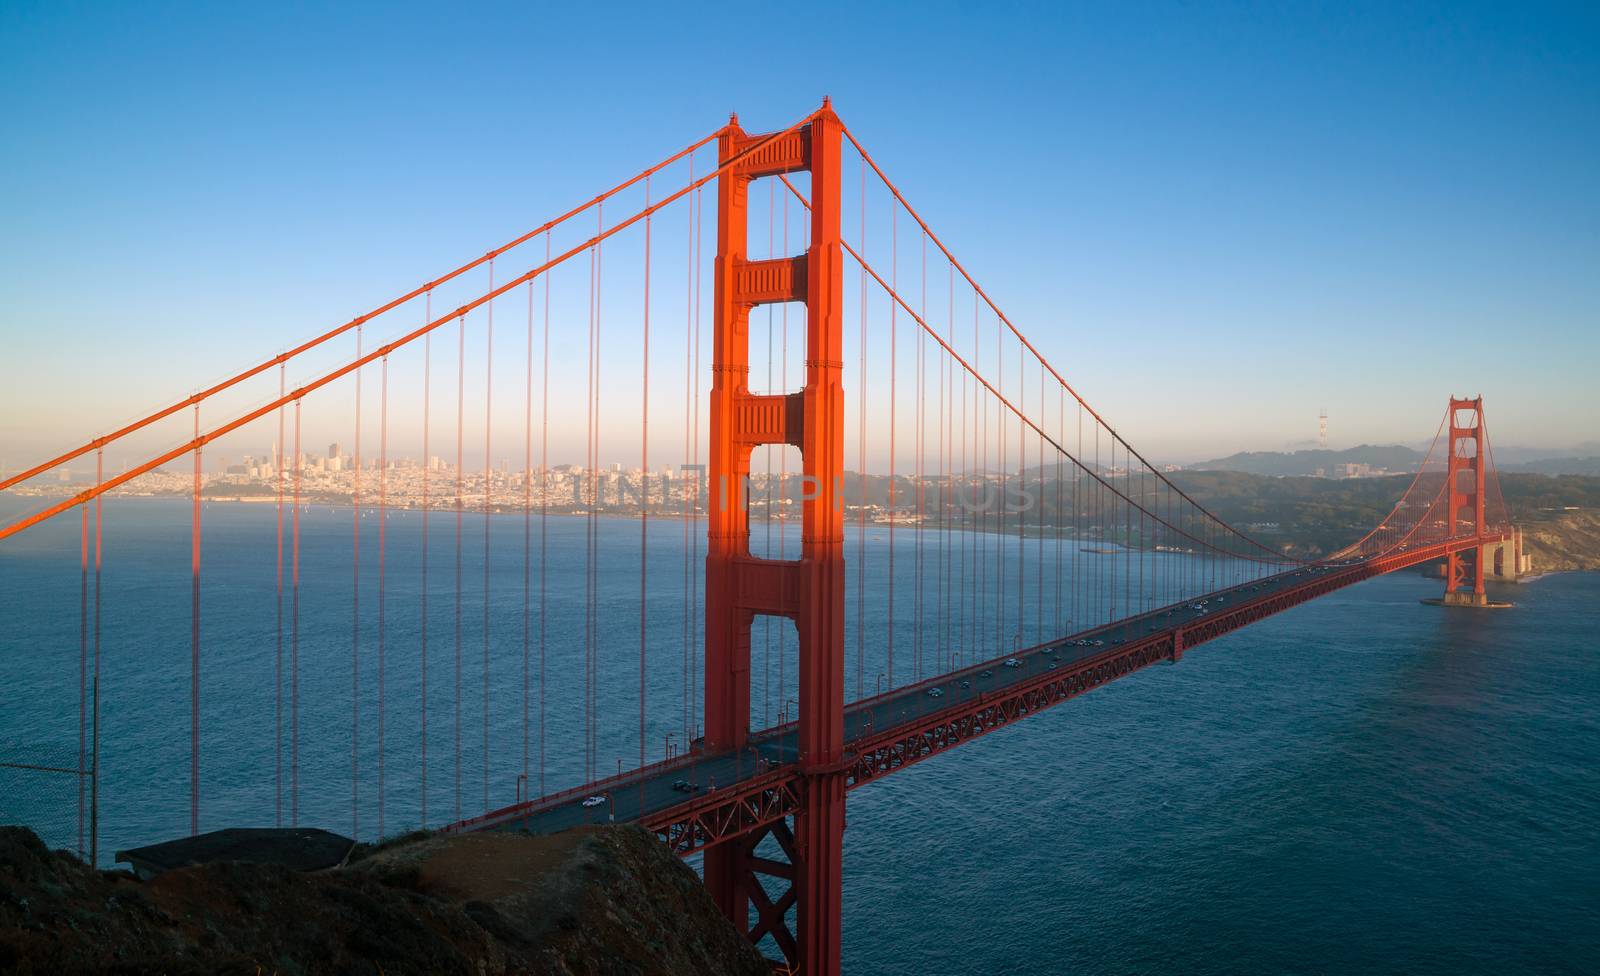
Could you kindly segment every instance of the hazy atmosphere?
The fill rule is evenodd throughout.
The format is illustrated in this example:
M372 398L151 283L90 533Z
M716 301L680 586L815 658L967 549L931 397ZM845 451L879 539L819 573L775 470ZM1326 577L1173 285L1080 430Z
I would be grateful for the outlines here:
M0 467L17 468L317 333L542 222L738 113L753 132L788 124L828 94L994 297L1092 404L1147 454L1176 462L1314 444L1323 408L1335 448L1373 441L1426 445L1445 393L1487 397L1499 446L1565 449L1596 440L1588 390L1600 351L1599 59L1593 6L1365 4L1329 11L1238 5L1063 10L1059 5L828 7L805 15L751 7L723 26L715 16L641 4L599 26L564 8L517 6L465 14L422 6L96 6L13 3L0 12L0 103L6 112L0 331ZM1184 416L1196 397L1207 402L1203 424Z

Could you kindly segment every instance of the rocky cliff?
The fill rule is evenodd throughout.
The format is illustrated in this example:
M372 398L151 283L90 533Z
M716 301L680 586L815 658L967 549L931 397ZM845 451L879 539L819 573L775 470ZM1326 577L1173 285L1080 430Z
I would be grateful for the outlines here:
M1600 570L1600 512L1588 510L1563 513L1556 517L1521 523L1524 533L1524 551L1532 555L1533 572L1537 574L1578 570Z
M20 974L73 972L294 974L361 973L557 974L561 976L668 976L672 974L766 976L771 970L718 913L694 874L646 832L633 827L605 827L539 838L506 834L418 838L373 851L344 868L304 875L266 864L220 863L169 871L143 883L123 873L94 872L66 853L49 851L26 828L0 827L0 971Z

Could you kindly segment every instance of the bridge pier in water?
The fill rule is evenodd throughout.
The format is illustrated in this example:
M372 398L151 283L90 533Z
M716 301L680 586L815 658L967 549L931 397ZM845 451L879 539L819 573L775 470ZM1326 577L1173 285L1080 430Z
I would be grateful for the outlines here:
M828 102L807 124L774 138L746 135L734 117L719 136L719 164L732 163L717 178L717 239L709 461L710 491L706 594L706 749L710 753L744 748L750 733L750 630L758 614L792 619L799 638L798 729L801 803L792 820L706 849L704 880L720 910L754 943L770 935L792 970L807 974L837 974L840 964L842 834L844 826L844 657L842 252L840 242L841 125ZM798 446L802 460L802 554L797 562L752 557L745 488L753 449L766 443ZM806 386L798 393L756 395L749 391L749 315L760 304L804 301L807 308ZM749 186L753 180L807 170L811 177L811 245L804 255L747 260ZM788 891L770 900L757 875L787 880ZM756 847L771 836L789 863L758 856ZM794 907L797 931L790 932L786 914Z

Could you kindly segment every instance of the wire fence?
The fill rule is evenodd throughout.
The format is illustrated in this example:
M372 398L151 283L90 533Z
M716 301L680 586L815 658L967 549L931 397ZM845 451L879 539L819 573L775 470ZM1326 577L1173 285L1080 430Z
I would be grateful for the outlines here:
M0 739L0 824L27 826L51 849L69 851L91 864L97 859L96 827L97 789L91 760L75 746L63 744L54 746Z

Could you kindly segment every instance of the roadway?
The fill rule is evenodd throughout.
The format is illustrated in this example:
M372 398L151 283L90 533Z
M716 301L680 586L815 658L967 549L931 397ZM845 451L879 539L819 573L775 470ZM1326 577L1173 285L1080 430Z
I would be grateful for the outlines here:
M1313 576L1359 565L1354 559L1343 563L1304 567L1214 592L1189 603L1166 607L1089 629L850 704L846 709L844 727L846 745L902 727L910 727L940 712L1005 690L1143 638L1201 621L1211 614L1300 585ZM581 825L645 820L678 806L748 782L774 770L798 763L797 727L792 723L752 734L748 747L736 752L707 754L696 748L683 756L582 787L498 810L445 829L455 831L506 829L550 833ZM600 801L585 807L584 801L597 797Z

